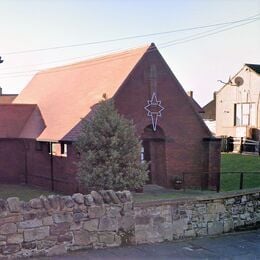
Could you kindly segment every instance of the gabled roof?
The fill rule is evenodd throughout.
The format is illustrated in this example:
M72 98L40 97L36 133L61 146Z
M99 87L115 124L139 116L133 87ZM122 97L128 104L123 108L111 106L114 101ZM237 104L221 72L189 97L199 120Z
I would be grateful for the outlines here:
M223 83L225 84L215 93L217 94L221 92L225 87L231 83L230 80L232 81L234 79L242 72L245 67L246 66L253 70L255 73L260 74L260 65L254 64L244 64L244 65L235 75L231 77L227 83Z
M19 96L15 99L13 103L18 104L37 104L40 110L46 126L42 133L39 135L38 140L45 141L51 141L70 140L69 134L73 128L79 125L81 120L91 111L92 107L102 99L102 94L106 93L108 98L112 97L126 79L129 74L141 58L147 52L149 48L154 48L153 43L152 45L106 56L99 58L85 61L70 65L55 68L43 71L35 75Z
M256 64L244 64L253 70L258 74L260 74L260 65Z
M12 103L12 102L17 96L17 94L4 94L0 95L0 104L8 104Z
M30 105L26 104L0 104L0 138L36 138L43 129L44 128L43 121L41 118L37 105L33 104Z
M212 100L203 107L204 114L203 112L202 117L203 119L212 120L216 120L216 97L214 97L213 100Z
M196 111L196 112L200 114L205 112L203 109L197 102L193 97L190 97L190 100L193 106Z

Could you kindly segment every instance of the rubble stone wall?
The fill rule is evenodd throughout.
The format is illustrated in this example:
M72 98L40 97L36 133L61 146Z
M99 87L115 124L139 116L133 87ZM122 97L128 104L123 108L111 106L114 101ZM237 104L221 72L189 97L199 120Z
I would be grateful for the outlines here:
M133 200L130 192L126 191L122 192L104 191L98 193L94 191L91 194L85 195L78 193L71 196L65 196L51 195L47 197L43 196L33 199L28 202L19 201L19 199L14 197L6 200L0 200L0 258L11 256L19 257L34 256L48 256L66 253L69 250L74 250L86 248L98 248L103 247L118 246L124 243L129 243L129 234L133 234L134 220Z
M146 243L160 242L165 240L169 240L199 237L199 236L214 235L230 232L244 228L255 227L260 224L260 191L248 192L235 193L227 195L216 195L212 198L200 198L188 200L157 202L150 202L135 205L135 244Z
M92 192L87 195L78 193L71 196L61 196L57 195L43 196L24 202L15 197L0 201L0 258L53 255L63 254L69 251L87 248L98 248L134 244L151 243L177 239L219 234L232 231L240 227L251 225L255 225L260 222L260 192L257 191L226 196L218 196L208 199L203 198L176 200L133 203L132 194L128 191L119 192L109 191Z

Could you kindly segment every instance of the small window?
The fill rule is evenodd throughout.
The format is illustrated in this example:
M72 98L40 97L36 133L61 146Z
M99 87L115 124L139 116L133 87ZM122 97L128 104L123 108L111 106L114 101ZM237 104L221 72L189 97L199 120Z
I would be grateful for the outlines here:
M48 148L48 150L49 154L56 155L57 153L59 144L57 143L49 143Z
M48 150L49 154L51 154L55 156L67 157L67 144L63 143L49 143Z
M141 150L141 162L142 162L146 161L144 159L144 147L142 145Z
M67 144L63 143L61 143L61 154L62 156L67 157Z

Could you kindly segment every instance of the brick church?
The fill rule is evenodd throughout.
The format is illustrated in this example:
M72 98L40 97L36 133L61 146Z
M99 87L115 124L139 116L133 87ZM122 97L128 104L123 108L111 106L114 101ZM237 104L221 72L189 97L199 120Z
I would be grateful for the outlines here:
M47 189L72 193L80 190L76 177L76 168L75 163L79 158L73 145L80 131L82 119L87 117L105 92L108 98L113 98L118 112L134 122L137 134L142 142L142 151L140 151L140 159L150 161L150 173L149 182L167 187L173 187L176 178L185 176L184 183L200 187L202 183L207 188L216 189L219 183L220 159L220 141L213 137L201 118L194 105L170 69L154 44L146 47L135 49L69 65L45 70L37 73L25 88L15 99L12 104L0 104L0 182L15 183L24 183L43 187Z

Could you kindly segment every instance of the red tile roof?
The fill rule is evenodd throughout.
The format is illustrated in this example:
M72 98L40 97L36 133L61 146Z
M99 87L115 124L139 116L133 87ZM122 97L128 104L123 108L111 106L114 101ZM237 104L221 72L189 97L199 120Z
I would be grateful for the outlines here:
M149 45L145 47L110 55L95 59L89 60L74 64L55 68L43 71L35 75L31 81L21 93L13 102L17 104L36 104L38 105L47 128L39 135L38 140L49 141L70 140L73 135L71 133L72 129L80 123L81 119L85 117L90 112L92 107L102 99L102 94L106 93L108 98L112 97L144 54L149 49ZM152 44L150 47L154 48Z
M43 130L44 126L43 122L40 116L39 110L36 105L32 104L31 105L23 104L0 104L0 138L36 138L39 133ZM34 128L28 129L31 125ZM37 129L36 127L37 124Z
M17 96L17 94L4 94L0 95L0 104L8 104L12 103L12 102Z

